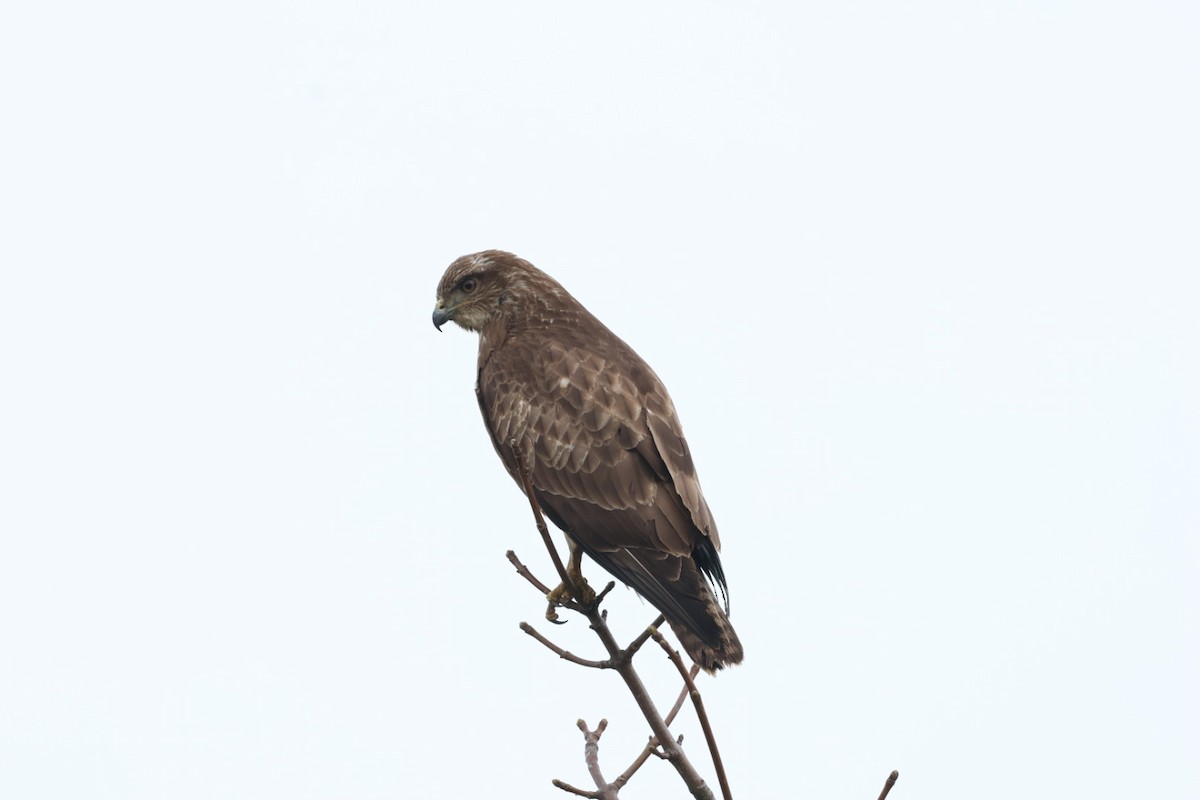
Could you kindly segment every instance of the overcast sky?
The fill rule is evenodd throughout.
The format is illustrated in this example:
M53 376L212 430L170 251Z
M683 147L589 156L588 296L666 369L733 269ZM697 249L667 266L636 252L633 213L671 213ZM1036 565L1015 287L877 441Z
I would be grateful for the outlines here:
M611 778L645 742L646 729L616 676L565 665L517 630L520 620L540 623L544 603L503 560L510 547L551 580L527 505L493 454L473 396L476 337L429 324L437 280L454 257L492 246L517 252L552 274L651 363L673 393L718 525L745 665L701 682L738 798L875 798L890 769L902 772L892 798L1200 797L1200 13L1194 3L324 3L15 3L0 11L0 369L0 797L10 800L561 797L550 778L588 785L576 719L610 719L600 758ZM655 760L621 794L630 800L686 796L669 766ZM610 620L628 640L655 612L622 588L610 598ZM648 651L641 670L664 706L679 688L667 661ZM547 633L586 657L601 651L578 620ZM716 785L693 716L678 725L697 766Z

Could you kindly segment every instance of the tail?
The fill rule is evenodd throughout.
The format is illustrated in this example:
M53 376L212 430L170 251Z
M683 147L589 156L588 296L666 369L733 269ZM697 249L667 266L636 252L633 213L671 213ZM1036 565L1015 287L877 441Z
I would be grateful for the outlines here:
M633 588L665 616L687 654L708 673L739 663L744 659L742 645L701 566L692 557L627 547L611 550L598 550L576 540L578 546L609 572ZM723 584L721 572L714 570L717 580Z
M710 674L727 666L735 665L743 661L743 647L727 615L717 602L710 590L705 600L705 619L696 621L694 617L680 619L668 610L664 610L672 629L688 656L703 669Z

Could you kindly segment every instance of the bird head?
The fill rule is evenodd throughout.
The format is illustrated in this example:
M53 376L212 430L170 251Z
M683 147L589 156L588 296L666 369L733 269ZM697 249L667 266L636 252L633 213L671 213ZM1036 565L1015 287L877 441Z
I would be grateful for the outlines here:
M532 267L511 254L501 251L491 250L461 257L454 261L445 272L438 286L436 304L432 315L433 323L440 331L442 325L451 320L466 330L479 331L492 319L504 313L505 307L511 304L522 287L519 277L522 265Z

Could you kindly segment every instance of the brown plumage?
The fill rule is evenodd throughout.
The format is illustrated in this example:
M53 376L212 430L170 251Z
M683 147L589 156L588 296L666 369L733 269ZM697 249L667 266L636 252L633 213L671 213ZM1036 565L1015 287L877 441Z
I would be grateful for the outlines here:
M708 671L742 661L742 646L714 592L714 583L726 597L726 583L720 560L717 528L701 491L691 456L669 394L650 367L552 278L513 254L493 250L462 257L449 266L440 283L433 319L438 327L450 320L480 334L476 393L491 440L511 476L520 483L508 442L516 439L530 468L535 495L545 514L597 563L638 592L665 615L691 658Z

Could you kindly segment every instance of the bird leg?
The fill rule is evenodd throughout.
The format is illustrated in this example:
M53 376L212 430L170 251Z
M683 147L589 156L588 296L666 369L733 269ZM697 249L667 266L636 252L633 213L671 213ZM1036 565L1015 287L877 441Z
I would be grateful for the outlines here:
M546 619L552 623L561 624L556 611L556 607L564 605L573 599L585 606L589 606L595 603L597 596L588 584L581 571L581 563L583 551L567 536L570 554L566 570L569 583L564 582L547 594L548 606L546 613ZM572 595L571 584L578 591L580 596Z

